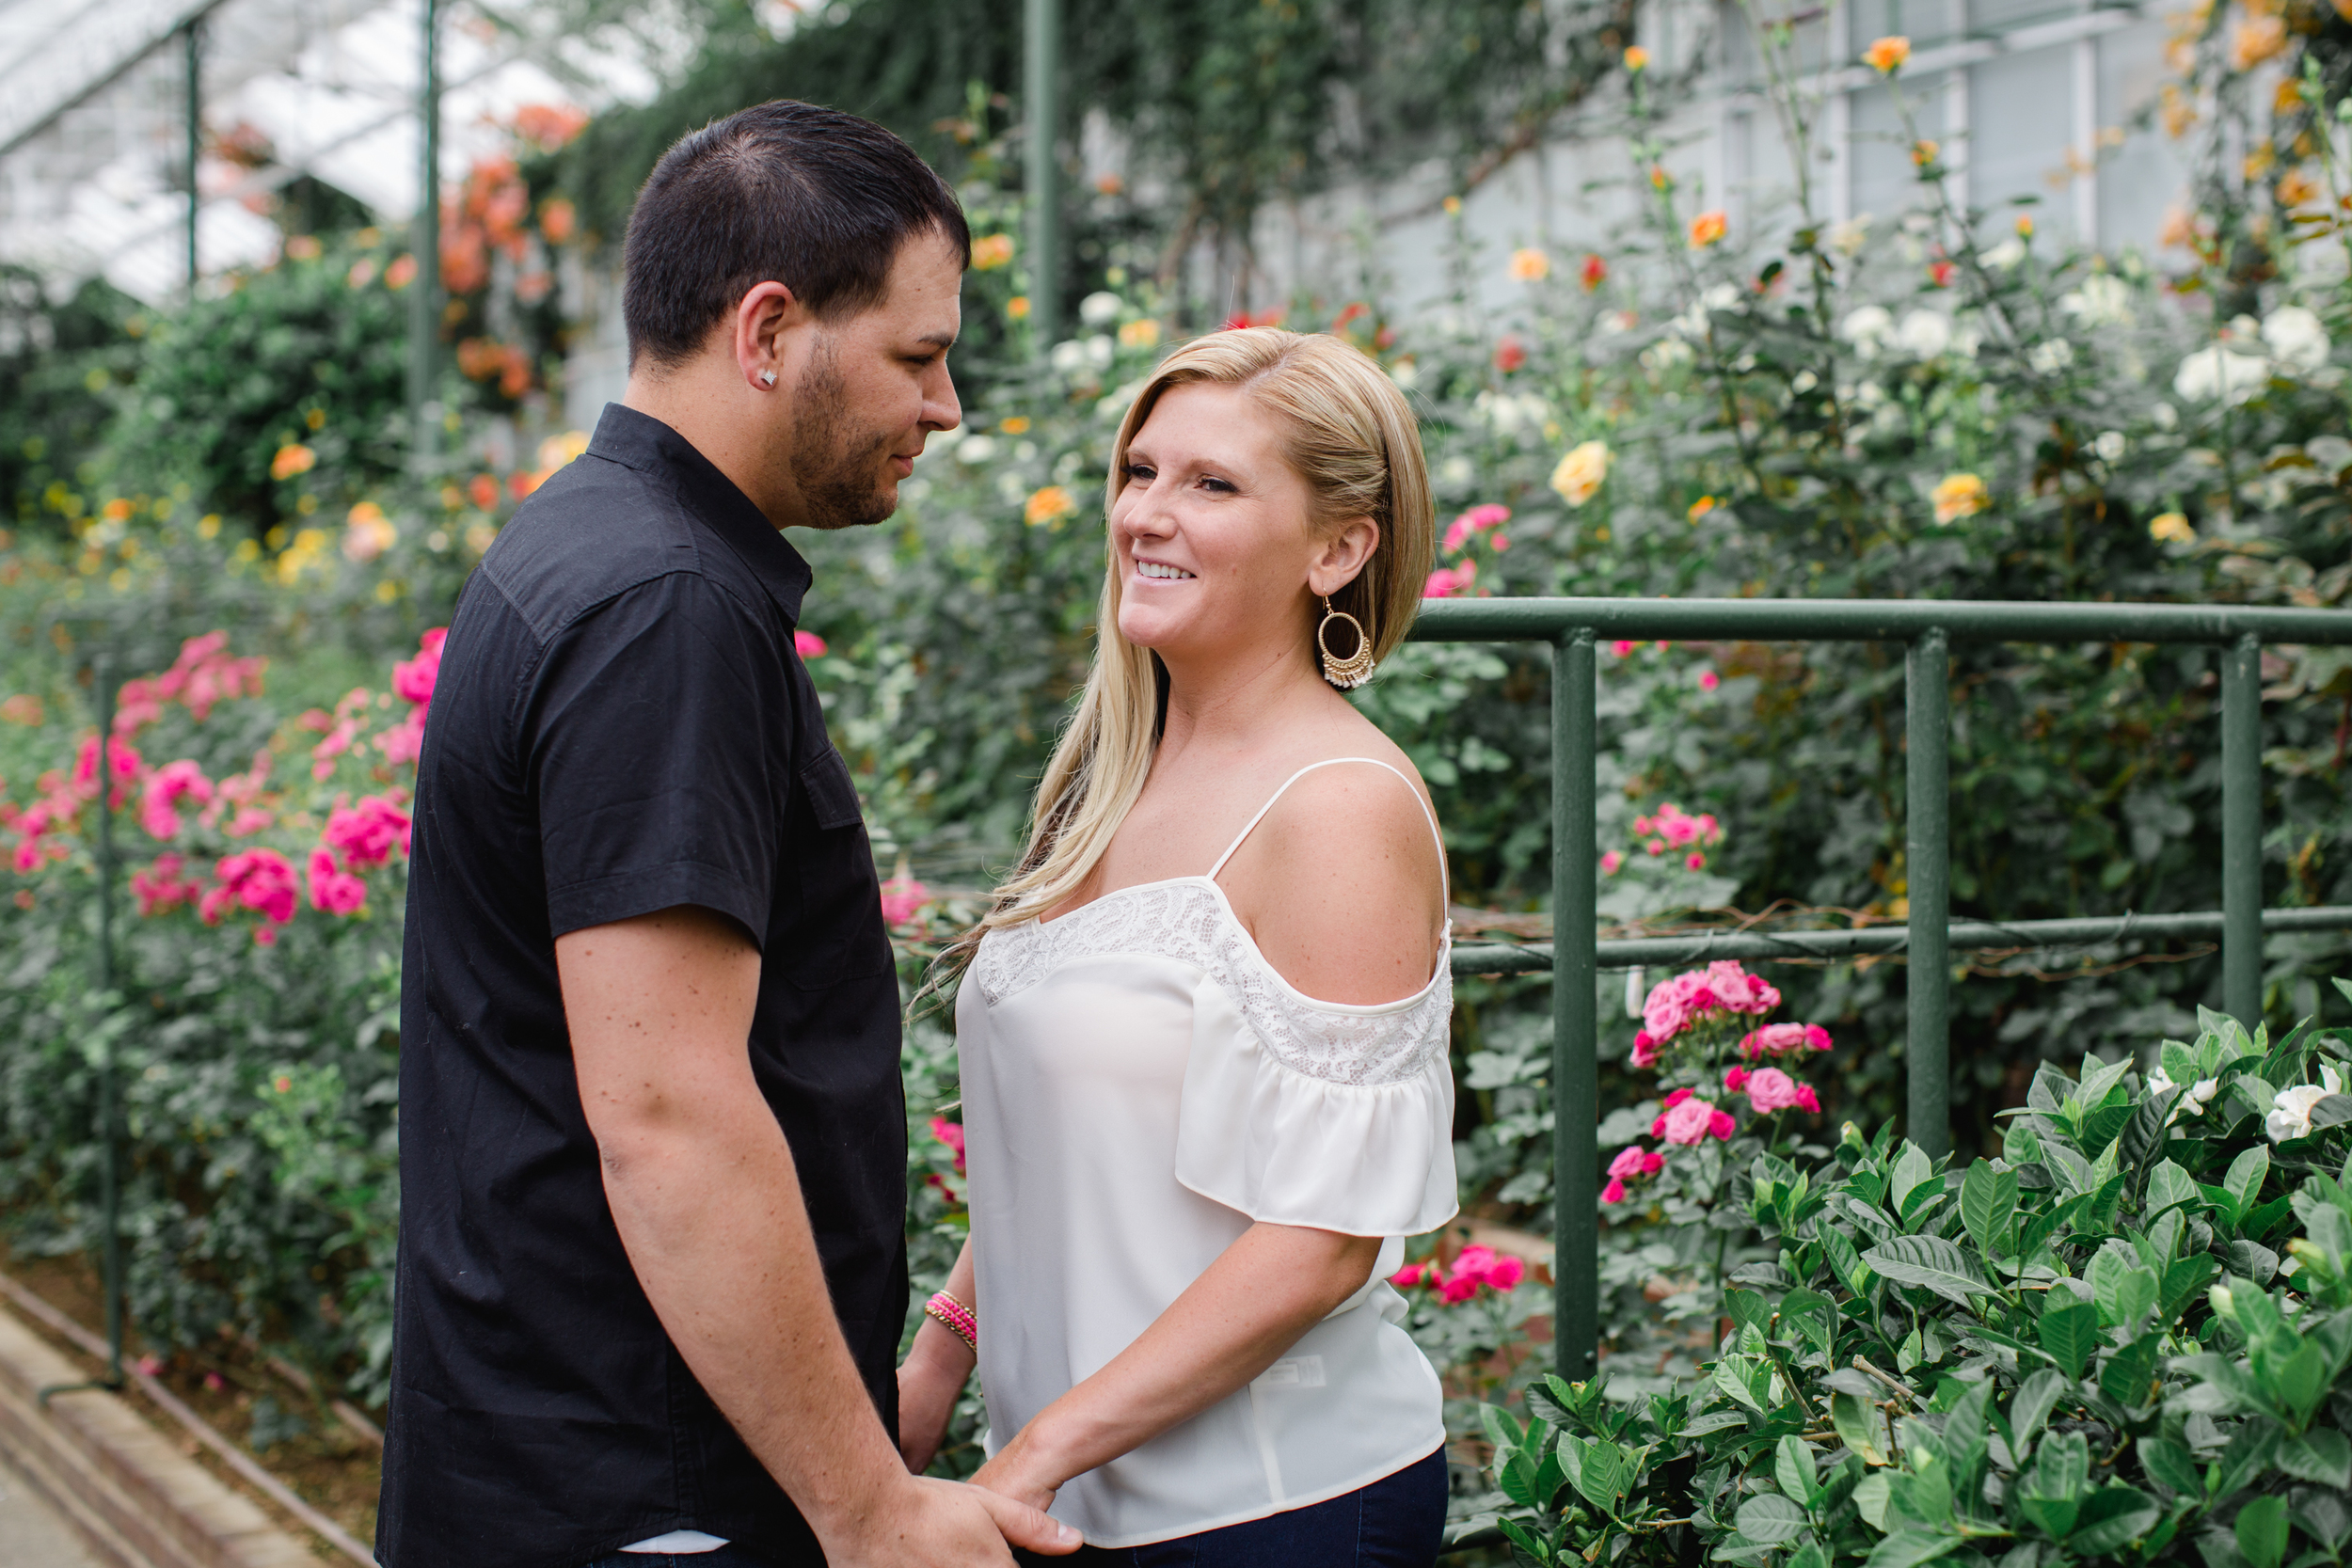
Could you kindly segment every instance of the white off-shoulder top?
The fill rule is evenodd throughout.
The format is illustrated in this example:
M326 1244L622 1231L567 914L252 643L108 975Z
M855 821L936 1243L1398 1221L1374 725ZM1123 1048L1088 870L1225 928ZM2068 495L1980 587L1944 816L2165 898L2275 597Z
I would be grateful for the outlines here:
M1275 801L1271 799L1207 873L1119 889L1057 919L997 928L983 939L956 1003L989 1452L1048 1404L1121 1353L1255 1221L1387 1238L1371 1278L1244 1390L1062 1487L1052 1512L1103 1547L1142 1545L1306 1506L1361 1488L1429 1454L1444 1442L1438 1375L1401 1324L1406 1304L1385 1279L1401 1265L1404 1237L1438 1228L1456 1212L1448 1042L1452 988L1444 935L1435 976L1413 997L1372 1006L1322 1002L1298 993L1261 955L1215 878Z

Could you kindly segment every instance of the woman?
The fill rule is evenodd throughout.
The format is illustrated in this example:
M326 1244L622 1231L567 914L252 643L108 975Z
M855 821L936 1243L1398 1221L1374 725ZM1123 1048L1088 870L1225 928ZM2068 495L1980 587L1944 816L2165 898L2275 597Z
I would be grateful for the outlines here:
M1445 871L1435 818L1412 764L1343 697L1407 630L1432 555L1432 504L1411 410L1377 365L1337 339L1246 328L1196 341L1167 359L1124 419L1113 456L1100 649L1080 706L1041 784L1028 854L977 931L957 1001L973 1235L901 1370L903 1447L911 1465L927 1464L977 1354L992 1429L978 1483L1050 1510L1086 1533L1097 1560L1295 1568L1426 1567L1439 1548L1447 1490L1438 1383L1384 1278L1401 1264L1402 1241L1454 1215Z

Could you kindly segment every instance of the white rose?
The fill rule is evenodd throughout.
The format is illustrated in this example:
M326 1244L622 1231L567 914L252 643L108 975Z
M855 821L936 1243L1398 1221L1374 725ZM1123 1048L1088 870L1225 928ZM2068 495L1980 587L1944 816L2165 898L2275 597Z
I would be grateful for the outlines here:
M1868 214L1863 214L1846 221L1833 224L1827 232L1827 242L1831 248L1850 258L1858 255L1867 243L1869 227L1872 220Z
M2085 325L2129 325L2133 319L2130 286L2112 274L2094 274L2084 279L2079 288L2062 296L2058 304L2062 311L2074 317Z
M1080 302L1078 311L1081 322L1088 326L1099 326L1117 320L1123 308L1123 302L1119 295L1105 291L1090 293Z
M1954 335L1949 321L1938 312L1921 309L1907 313L1894 336L1895 345L1919 358L1933 358L1945 353L1951 343Z
M2093 451L2105 462L2112 464L2122 461L2128 449L2128 440L2122 432L2110 430L2101 433L2092 443Z
M1066 375L1074 375L1086 368L1087 351L1084 344L1074 340L1068 340L1055 344L1049 355L1049 364L1056 372Z
M1415 387L1420 377L1420 372L1416 361L1408 358L1398 361L1391 367L1390 375L1394 384L1403 389L1409 390Z
M2072 365L2074 356L2070 342L2061 337L2035 343L2028 349L2026 356L2030 368L2040 374L2054 374Z
M2025 259L2026 252L2022 240L2012 237L1982 253L1980 259L1986 266L2004 271L2016 267Z
M2261 338L2279 360L2302 371L2315 370L2327 362L2331 343L2315 313L2302 307L2286 307L2273 312L2261 327Z
M1863 306L1849 313L1838 325L1838 335L1852 343L1866 355L1873 351L1894 329L1894 319L1889 311L1876 305Z
M1098 334L1086 340L1083 350L1087 363L1091 369L1100 370L1108 368L1114 360L1116 349L1113 340L1106 335Z
M2268 381L2270 371L2267 361L2260 357L2228 351L2217 344L2187 356L2182 362L2173 383L2173 392L2186 402L2207 402L2221 398L2233 406L2246 403Z
M968 436L953 447L954 454L960 462L969 465L979 465L987 462L994 455L994 443L992 437L982 435Z

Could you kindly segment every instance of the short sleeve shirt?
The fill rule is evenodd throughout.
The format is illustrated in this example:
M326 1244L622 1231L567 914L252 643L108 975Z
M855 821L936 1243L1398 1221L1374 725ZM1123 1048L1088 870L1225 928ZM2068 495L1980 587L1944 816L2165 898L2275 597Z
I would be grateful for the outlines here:
M809 568L743 494L675 432L649 416L609 406L587 451L522 505L465 588L448 635L424 735L414 811L402 1006L400 1230L390 1404L377 1551L387 1568L576 1568L626 1544L675 1529L701 1529L784 1563L821 1563L812 1534L687 1368L640 1287L612 1218L574 1069L553 949L561 934L689 903L724 914L759 944L762 969L748 1050L757 1084L792 1148L835 1315L885 1423L896 1428L895 1358L906 1308L905 1145L897 982L858 800L794 641Z

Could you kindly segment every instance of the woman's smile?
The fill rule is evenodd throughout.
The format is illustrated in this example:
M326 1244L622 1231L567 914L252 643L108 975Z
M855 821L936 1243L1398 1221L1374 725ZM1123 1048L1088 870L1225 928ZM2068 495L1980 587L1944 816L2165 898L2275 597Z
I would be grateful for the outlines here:
M1196 578L1196 573L1172 564L1154 561L1139 559L1136 562L1136 573L1139 578L1150 580L1184 580Z

